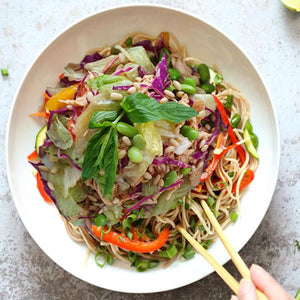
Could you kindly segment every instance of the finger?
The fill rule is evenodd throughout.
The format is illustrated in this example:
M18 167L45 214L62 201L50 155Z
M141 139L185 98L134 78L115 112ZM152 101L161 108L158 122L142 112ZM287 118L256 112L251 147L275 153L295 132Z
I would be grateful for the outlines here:
M232 295L230 300L238 300L238 297L234 295Z
M238 299L241 300L257 300L256 289L254 285L251 281L251 280L247 278L243 278L240 283L240 285L238 295Z
M253 264L250 269L250 271L251 279L255 286L265 294L269 299L276 300L289 300L294 298L290 297L287 293L277 282L270 274L261 267L257 265Z

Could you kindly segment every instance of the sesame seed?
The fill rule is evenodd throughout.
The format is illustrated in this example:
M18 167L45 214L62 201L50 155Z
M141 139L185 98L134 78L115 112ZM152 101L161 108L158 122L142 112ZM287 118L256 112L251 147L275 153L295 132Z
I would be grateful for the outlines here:
M55 188L52 182L48 181L47 184L50 190L54 191L55 189Z
M124 158L127 154L128 153L124 150L120 150L118 153L118 158L120 159Z
M135 86L133 86L129 88L128 91L129 94L133 94L137 92L135 91L137 91Z
M185 94L183 91L178 91L176 94L177 97L180 98Z
M130 137L124 136L122 138L123 143L127 145L127 146L131 146L131 144L132 144L130 139L128 138Z
M144 177L145 179L150 180L152 179L152 175L148 172L145 172Z
M110 93L112 94L110 95L112 100L122 100L123 99L123 95L119 93L113 92L114 93Z
M181 86L180 82L179 82L175 80L173 80L173 84L176 90L181 91L182 90L182 86Z
M165 96L170 98L174 98L175 97L174 93L166 89L164 91Z

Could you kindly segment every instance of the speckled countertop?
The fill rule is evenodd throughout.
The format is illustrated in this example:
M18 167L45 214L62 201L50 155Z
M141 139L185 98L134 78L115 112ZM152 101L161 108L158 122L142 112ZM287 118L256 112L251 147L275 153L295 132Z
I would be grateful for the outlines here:
M300 251L295 250L294 243L296 239L300 240L300 198L300 66L300 15L286 10L279 0L226 1L218 0L189 1L177 0L151 1L186 10L204 18L228 35L241 47L258 68L270 92L278 115L281 137L281 159L278 183L271 205L262 223L254 235L240 253L248 264L255 263L261 264L275 276L293 296L300 286ZM5 137L7 121L14 95L26 71L41 49L61 31L76 21L98 10L114 5L146 2L121 0L99 1L88 0L82 1L0 0L0 66L9 68L9 77L0 77L0 99L1 103L0 118L0 144L1 148L0 167L0 299L174 299L229 299L231 292L215 273L194 284L172 291L148 295L135 295L123 294L102 289L88 284L70 275L47 257L34 242L24 227L15 208L9 189L6 175L5 156ZM238 278L237 272L230 261L225 267Z

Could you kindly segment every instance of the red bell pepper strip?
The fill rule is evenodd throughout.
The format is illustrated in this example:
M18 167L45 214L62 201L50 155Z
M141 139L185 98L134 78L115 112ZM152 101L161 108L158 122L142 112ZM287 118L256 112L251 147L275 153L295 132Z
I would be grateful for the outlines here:
M38 171L36 177L37 183L37 187L41 195L46 202L51 203L52 203L52 201L45 191L44 188L41 178L40 174Z
M214 96L217 107L220 112L222 119L225 125L228 126L228 133L233 144L237 143L238 141L233 130L231 126L225 109L223 105L219 99L214 95L212 96ZM246 158L245 150L239 145L237 145L237 151L240 158L242 165L245 161L245 156Z
M127 236L123 235L112 230L106 233L107 229L106 227L103 234L102 232L102 228L92 224L92 229L94 234L99 238L105 241L115 245L123 249L135 252L144 253L152 252L161 248L165 244L168 239L169 235L169 229L168 227L161 231L158 236L156 240L148 242L145 242L134 239L135 240L130 240Z
M206 168L205 172L201 174L200 178L200 182L202 183L209 178L209 177L213 172L216 168L220 160L221 156L221 154L214 154L214 155L207 168ZM220 133L218 137L217 143L216 147L217 149L222 147L223 143L223 133Z
M36 159L37 157L38 159L38 156L36 150L35 150L27 156L27 159L30 161L32 161Z
M254 173L251 169L247 169L242 179L240 184L239 189L240 192L248 185L253 181L254 177ZM235 193L236 191L236 185L234 185L232 189L232 193Z
M73 132L74 126L75 125L73 120L72 119L72 118L68 120L66 124L67 128L71 135L73 139L74 142L76 136L75 135Z

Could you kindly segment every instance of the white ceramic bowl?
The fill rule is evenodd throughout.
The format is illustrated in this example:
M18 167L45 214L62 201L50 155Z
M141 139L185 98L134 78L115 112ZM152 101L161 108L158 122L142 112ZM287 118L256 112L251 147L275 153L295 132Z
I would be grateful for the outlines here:
M186 45L189 54L202 59L209 65L216 64L222 71L225 79L240 88L249 101L251 108L251 120L260 140L259 150L260 162L254 181L248 189L241 202L242 215L235 224L226 227L226 233L236 249L240 250L255 232L266 212L272 197L278 173L279 157L279 137L276 119L271 101L262 80L253 65L245 55L230 39L207 23L183 12L162 6L137 5L110 9L95 14L77 23L58 36L38 57L25 77L15 98L8 125L7 140L7 168L10 187L17 209L25 226L38 245L50 258L67 271L79 278L94 285L116 291L142 293L165 291L189 284L210 274L213 270L199 255L188 261L179 260L166 269L156 268L141 274L121 262L102 269L96 266L92 254L85 267L86 247L71 240L65 231L63 223L54 206L49 206L42 200L36 187L35 178L31 175L32 168L26 160L27 155L33 150L35 136L41 125L35 119L27 117L30 113L35 112L41 107L43 99L42 95L46 87L55 85L58 75L69 62L79 62L87 50L120 40L125 34L136 31L144 32L156 36L162 31L171 31L182 44ZM218 240L208 251L223 265L230 258Z

